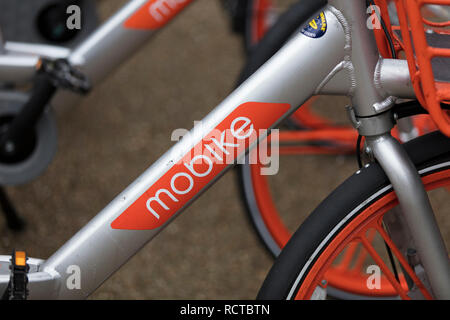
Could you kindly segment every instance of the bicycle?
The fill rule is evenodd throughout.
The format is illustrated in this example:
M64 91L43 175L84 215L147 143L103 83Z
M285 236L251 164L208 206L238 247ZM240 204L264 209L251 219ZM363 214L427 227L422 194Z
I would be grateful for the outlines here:
M300 196L294 202L291 194L290 199L276 190L284 190L283 185L291 182L297 190L302 190L302 194L307 191L299 181L302 175L292 170L284 170L283 178L261 175L261 165L251 165L247 162L238 168L240 175L239 180L247 209L253 226L270 253L276 257L301 221L301 213L298 208L301 204L303 208L302 212L309 212L305 205L308 201L308 197ZM296 111L290 119L290 130L280 132L280 152L283 167L293 168L299 161L297 155L318 161L317 170L323 171L327 155L360 154L358 136L351 126L339 124L331 117L328 109L320 115L311 110L311 103L307 103ZM274 22L274 11L278 15L287 9L284 1L248 0L242 7L238 7L235 24L243 31L246 47L251 52L267 30ZM263 61L275 53L289 37L295 28L300 28L301 24L298 18L302 13L302 7L300 2L282 16L280 25L277 33L273 32L263 45L256 48L254 54L250 53L250 65L259 66L258 61ZM413 120L409 118L400 119L399 132L394 128L394 136L405 142L415 137L436 129L430 118L426 116L414 116ZM379 47L383 48L382 55L386 58L397 56L400 45L393 49L387 46L387 38L385 34L380 37ZM332 288L334 281L345 282L345 275L341 277L336 276L329 282L328 291L338 298L358 298L355 296ZM373 293L374 296L388 297L390 293L381 291ZM253 72L252 67L242 73L241 79L245 78ZM446 17L446 11L438 9L437 14ZM395 10L390 9L390 17L395 18ZM334 162L332 165L342 169L342 164ZM316 183L315 188L328 189ZM337 284L341 288L347 288L345 284ZM362 295L371 295L369 290ZM360 158L358 164L362 168L362 162ZM336 113L330 113L334 118ZM355 255L362 254L355 251ZM383 28L385 33L388 28ZM322 199L314 199L318 202ZM297 20L291 18L296 16Z
M267 129L273 127L280 119L288 116L312 94L323 79L345 54L344 47L345 39L341 22L332 7L328 6L323 15L328 23L326 32L317 38L311 38L302 34L297 34L272 59L235 91L205 119L205 127L199 131L194 129L192 139L183 139L174 146L172 150L160 159L52 257L45 262L33 261L36 265L42 264L39 272L33 272L29 274L31 296L38 291L32 291L36 278L52 286L68 279L63 273L66 267L76 262L82 270L96 270L95 274L88 271L86 287L76 292L70 292L62 286L43 292L43 297L85 297L144 244L152 238L206 187L221 174L223 169L229 167L228 163L217 164L210 162L222 150L225 154L235 149L220 149L220 147L228 147L243 148L233 155L232 161L243 156L246 148L264 138L268 133L256 133L257 129ZM184 166L180 161L192 151L194 146L203 145L212 147L205 138L214 128L218 129L220 138L227 128L234 137L234 141L222 140L213 152L197 155L203 162L197 167L191 162L185 162L184 167L190 171L176 172ZM379 135L390 131L393 121L390 109L372 118L360 117L368 114L373 115L373 109L360 110L358 104L356 120L363 122L380 121L376 129L386 130ZM321 65L305 65L295 58L305 45L316 53L315 58L321 61ZM160 206L157 213L153 206L161 194L165 194L169 198L163 198L172 205L166 210L166 204ZM408 68L403 63L401 67L396 64L397 75L409 80ZM365 16L365 8L362 3L354 1L360 11L346 12L360 18ZM369 40L371 36L357 38L353 45L358 49L358 41L364 41L376 51L376 45ZM305 74L315 75L300 91L295 84L300 83ZM319 50L325 43L336 50L333 56ZM95 245L101 248L101 252L87 245L87 240L94 240ZM151 228L144 232L118 231L124 229L144 229ZM415 96L406 83L406 87L396 88ZM371 66L375 67L379 58L372 56ZM186 177L184 183L176 184L178 177ZM302 73L288 72L301 67ZM416 176L415 170L409 170L408 175ZM311 15L320 8L311 7ZM99 262L103 267L101 271L95 267ZM235 143L248 138L244 145ZM133 211L135 206L142 206L142 210ZM431 280L433 289L440 286ZM386 60L385 70L392 68ZM57 275L55 280L47 271ZM257 136L248 140L254 131ZM368 128L360 124L359 130ZM172 214L163 216L164 210ZM371 93L376 95L376 91L373 87ZM399 157L402 166L404 158ZM413 197L411 204L418 200ZM386 141L393 141L386 136ZM149 197L144 193L150 191ZM381 140L380 147L385 143ZM146 209L150 214L145 215ZM164 181L164 185L157 184ZM362 96L357 97L364 101Z

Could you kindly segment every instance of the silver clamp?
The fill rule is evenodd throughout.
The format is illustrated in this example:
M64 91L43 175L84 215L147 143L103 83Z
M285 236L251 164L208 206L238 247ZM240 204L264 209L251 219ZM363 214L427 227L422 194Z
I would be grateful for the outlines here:
M363 136L375 136L379 135L384 134L391 131L394 126L396 122L393 114L391 110L375 115L368 117L358 117L355 112L355 109L351 106L347 106L346 109L350 120L354 128L358 130L359 134Z

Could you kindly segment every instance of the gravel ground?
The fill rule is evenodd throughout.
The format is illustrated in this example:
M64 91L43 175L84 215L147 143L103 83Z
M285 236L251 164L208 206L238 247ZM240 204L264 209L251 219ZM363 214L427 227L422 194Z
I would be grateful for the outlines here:
M76 107L56 109L59 132L59 149L53 163L41 177L29 184L7 189L28 225L25 233L15 234L7 230L4 221L0 220L0 252L10 252L11 248L26 249L31 257L47 258L173 144L169 137L175 128L191 128L194 120L199 120L225 97L232 88L244 60L240 38L230 33L227 17L217 1L197 0L182 16L157 35L155 39L122 66ZM155 239L146 246L97 290L90 298L97 299L253 299L273 261L259 241L246 217L237 186L234 172L229 172ZM290 184L281 183L289 192L284 193L279 188L280 197L295 198L299 205L285 204L285 209L302 207L305 214L347 175L355 169L354 158L306 157L290 163L298 168L298 176L305 181L314 182L314 187L303 189L305 196L299 197ZM123 4L124 0L100 1L100 14L102 21ZM334 100L335 110L342 111L343 102ZM315 175L322 168L327 168L319 178Z

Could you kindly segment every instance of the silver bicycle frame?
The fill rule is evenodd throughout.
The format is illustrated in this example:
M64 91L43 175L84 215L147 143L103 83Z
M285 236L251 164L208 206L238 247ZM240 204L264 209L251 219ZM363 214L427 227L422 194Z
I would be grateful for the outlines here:
M394 101L393 97L414 98L406 63L379 58L373 34L366 27L365 0L334 0L324 10L326 22L326 32L318 38L311 38L298 31L282 49L202 120L202 127L191 130L190 139L183 139L176 144L47 260L31 260L33 272L29 274L30 299L78 299L87 297L141 248L152 239L228 169L232 164L220 165L212 162L206 170L199 172L191 168L192 175L188 177L186 168L193 163L184 160L199 145L205 145L211 141L211 132L227 126L237 134L236 138L243 138L242 133L253 128L270 129L287 117L314 94L332 94L349 95L352 100L352 118L360 133L369 137L369 146L386 171L396 191L400 191L399 198L402 208L414 210L414 215L404 210L422 261L427 272L434 294L439 298L448 298L449 280L448 261L440 258L447 254L438 230L423 187L416 171L412 169L402 149L394 147L384 151L385 141L390 143L389 132L393 125L387 114ZM87 65L90 58L102 52L91 49L102 34L99 30L89 43L82 45L70 55L71 59ZM73 265L80 267L81 275L81 289L70 289L66 284L70 273L66 272ZM145 1L132 1L124 11L100 29L105 32L124 19L120 16ZM233 144L221 140L215 151L221 150L225 154ZM392 172L390 163L396 163L396 167L405 168L400 177ZM110 66L110 61L94 68L97 76ZM0 275L0 293L6 287L9 277ZM137 46L138 38L148 37L152 32L145 32L134 40L129 40L131 46ZM233 160L241 159L245 155L243 150L235 154ZM182 186L175 184L177 177L186 177ZM4 256L0 258L0 264L7 264L8 257ZM423 226L421 233L415 234L417 224ZM244 125L236 127L238 119L244 120ZM125 55L120 49L115 58ZM264 139L265 134L259 134L257 140ZM247 144L254 146L253 140Z

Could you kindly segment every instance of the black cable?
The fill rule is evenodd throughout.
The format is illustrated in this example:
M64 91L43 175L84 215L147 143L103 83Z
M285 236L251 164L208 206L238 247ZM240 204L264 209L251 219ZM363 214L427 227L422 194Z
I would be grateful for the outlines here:
M396 53L394 44L389 32L385 23L382 17L380 17L380 20L382 28L386 36L386 38L388 41L391 52L392 58L395 59L397 58L397 54Z
M392 252L392 251L386 242L387 241L384 241L389 258L390 261L392 266L395 278L396 279L399 284L400 282L399 276L398 272L394 259Z
M399 275L398 272L394 259L392 252L392 251L386 242L387 241L384 241L389 258L389 259L391 263L395 278L397 281L398 282L400 283ZM383 221L383 227L387 233L387 229Z
M395 50L395 46L392 39L391 35L385 23L384 19L380 16L376 16L379 18L381 26L384 32L390 48L392 58L396 59L397 57L396 51ZM376 6L373 0L366 0L366 4L368 7L371 6ZM376 13L377 13L376 9L375 12Z

